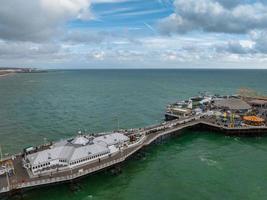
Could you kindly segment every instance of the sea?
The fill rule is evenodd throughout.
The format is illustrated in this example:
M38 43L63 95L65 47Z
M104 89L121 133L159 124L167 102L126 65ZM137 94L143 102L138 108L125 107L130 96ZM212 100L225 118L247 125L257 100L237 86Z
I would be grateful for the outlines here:
M53 141L71 137L77 135L79 131L86 133L96 133L121 129L143 127L163 122L165 107L170 103L197 95L201 92L208 92L212 94L236 94L240 88L250 88L263 95L267 95L267 70L232 70L188 69L122 70L113 70L52 70L45 73L36 73L14 74L0 78L0 144L5 155L21 152L23 148L38 145L48 141ZM165 141L161 144L153 145L146 149L142 156L125 162L122 167L122 173L115 175L109 172L103 172L86 177L77 183L74 191L70 184L66 184L32 190L24 193L22 199L29 200L163 200L177 200L238 199L267 199L267 138L263 137L250 138L228 137L215 132L184 131L182 135Z

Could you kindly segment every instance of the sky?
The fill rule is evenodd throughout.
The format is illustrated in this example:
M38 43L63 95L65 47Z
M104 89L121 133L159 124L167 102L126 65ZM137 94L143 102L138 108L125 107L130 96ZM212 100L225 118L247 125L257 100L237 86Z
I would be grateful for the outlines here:
M0 11L0 67L30 67L56 69L109 68L238 68L267 69L267 0L261 0L26 0L1 0Z

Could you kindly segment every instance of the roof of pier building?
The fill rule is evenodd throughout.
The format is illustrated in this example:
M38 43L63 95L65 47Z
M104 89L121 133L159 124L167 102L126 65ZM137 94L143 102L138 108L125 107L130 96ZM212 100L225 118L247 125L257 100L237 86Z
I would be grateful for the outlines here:
M225 108L231 110L247 110L251 109L251 106L246 102L241 99L233 98L227 98L225 99L218 99L214 101L214 105L219 108Z
M116 144L125 142L129 141L129 138L126 136L120 133L110 133L112 134L108 134L97 137L93 139L93 142L98 144L102 144L110 146Z
M99 136L94 138L92 142L85 136L78 136L72 140L62 140L54 144L48 149L40 151L27 155L27 158L32 166L33 166L53 161L54 160L65 160L69 162L87 157L101 154L109 152L109 146L130 140L128 137L120 133L111 133L113 134Z
M191 110L186 108L173 107L169 109L173 112L179 113L183 113L187 114L191 113Z
M84 136L80 135L78 136L71 141L72 144L81 145L85 145L89 143L89 139L88 139Z
M255 99L248 102L250 103L248 104L261 106L266 106L267 105L267 101L265 100Z
M36 165L52 161L52 160L61 159L68 160L74 151L74 147L70 146L58 146L53 148L41 151L31 154L30 153L27 157L29 161L32 165Z
M92 144L90 145L83 146L79 148L77 148L75 149L69 161L75 161L85 157L97 155L102 154L109 153L109 148L98 144Z

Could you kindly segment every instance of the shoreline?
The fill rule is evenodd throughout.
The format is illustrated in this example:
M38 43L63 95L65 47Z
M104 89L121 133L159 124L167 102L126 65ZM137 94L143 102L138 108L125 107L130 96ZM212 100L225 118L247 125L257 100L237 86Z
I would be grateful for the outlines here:
M3 77L8 76L13 74L15 73L3 73L5 74L0 74L0 77Z

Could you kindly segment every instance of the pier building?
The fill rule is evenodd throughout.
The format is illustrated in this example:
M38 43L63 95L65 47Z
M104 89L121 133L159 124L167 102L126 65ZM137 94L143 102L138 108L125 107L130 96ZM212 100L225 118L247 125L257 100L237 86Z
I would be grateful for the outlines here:
M55 143L50 146L45 150L37 151L33 153L26 154L23 158L24 166L29 172L31 176L40 176L48 173L52 174L51 173L69 168L75 168L75 167L95 160L100 159L106 156L110 156L114 153L118 151L125 143L129 141L128 137L120 133L113 133L105 135L96 137L91 136L79 135L73 139L67 140L63 140Z

